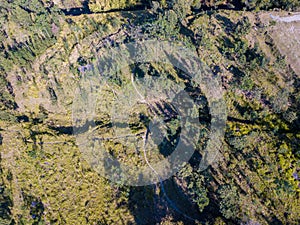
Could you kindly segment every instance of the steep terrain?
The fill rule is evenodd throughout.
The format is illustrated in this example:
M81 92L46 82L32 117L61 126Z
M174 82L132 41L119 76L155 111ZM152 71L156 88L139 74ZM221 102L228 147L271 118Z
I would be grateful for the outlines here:
M190 2L178 1L170 2L110 1L21 1L6 2L1 5L0 58L0 146L1 154L0 205L0 223L7 224L240 224L299 224L300 198L300 154L299 111L300 103L299 36L300 22L285 23L273 20L271 16L289 16L287 11L258 11L279 6L271 1L259 1L255 8L254 1L196 1ZM202 99L199 109L199 142L192 158L180 172L166 180L152 185L137 187L116 184L98 174L96 169L86 160L73 132L74 97L85 77L99 75L97 62L107 50L123 44L149 40L183 42L189 48L197 52L199 58L210 70L212 76L220 79L227 108L226 130L218 160L203 171L198 170L211 130L211 114L208 101L201 90L181 71L172 66L154 62L135 64L110 77L98 94L101 98L97 103L95 121L98 136L103 138L106 151L125 164L148 166L147 159L152 163L165 158L173 152L179 134L178 115L167 102L162 90L172 88L173 83L185 88L190 95ZM157 77L158 81L148 93L151 99L131 106L131 100L126 94L133 92L139 96L137 89L144 86L137 79L147 77ZM157 126L158 131L166 129L164 143L156 145L156 137L146 139L150 119L168 115L166 127ZM115 136L129 135L122 128L122 114L129 113L130 134L138 140L136 146L128 145L128 139L119 139ZM283 1L282 8L296 8L297 1ZM149 153L142 154L144 140L148 141ZM110 116L112 108L116 111L115 125ZM167 77L170 82L160 83L159 78ZM159 100L151 93L159 92Z

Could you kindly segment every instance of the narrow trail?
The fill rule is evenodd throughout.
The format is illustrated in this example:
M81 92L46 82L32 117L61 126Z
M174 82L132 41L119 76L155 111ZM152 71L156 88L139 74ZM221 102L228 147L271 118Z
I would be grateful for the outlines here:
M159 174L152 166L149 162L149 161L146 154L146 147L148 138L149 130L150 129L147 129L145 134L143 138L144 138L144 143L143 148L144 158L146 162L146 163L149 167L157 176L159 180L160 185L164 196L167 201L174 210L183 216L187 219L188 219L195 222L195 221L199 221L198 220L191 217L187 215L179 209L178 208L175 204L168 196L165 190L163 182Z
M291 22L299 22L300 20L300 14L298 14L290 16L285 17L273 16L271 13L270 17L274 20L280 22L290 23Z
M166 200L173 209L187 219L196 222L194 221L199 221L187 215L178 208L175 203L171 200L167 194L164 186L163 181L161 177L157 171L153 167L150 163L147 157L146 150L146 148L148 140L148 136L150 132L149 128L147 126L147 129L143 137L144 142L143 145L143 153L145 161L148 166L154 173L158 178L164 196ZM134 78L132 73L131 80L131 82L136 92L139 96L141 99L140 101L146 104L151 108L152 108L152 106L144 97L139 91L136 86L134 82Z

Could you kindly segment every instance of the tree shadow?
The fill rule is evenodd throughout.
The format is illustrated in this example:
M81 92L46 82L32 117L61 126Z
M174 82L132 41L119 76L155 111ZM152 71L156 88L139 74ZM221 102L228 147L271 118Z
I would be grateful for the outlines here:
M135 219L135 223L140 225L147 224L159 224L167 218L172 218L172 223L181 222L185 224L195 224L204 223L208 221L214 221L215 218L222 216L219 210L219 206L214 201L212 196L208 193L210 200L209 204L200 212L197 204L193 202L192 196L188 195L184 187L176 176L174 176L162 182L163 187L159 184L140 187L131 187L129 194L129 208ZM202 158L200 152L195 151L189 162L194 168L198 167Z
M136 224L142 225L151 224L155 224L161 220L156 213L155 202L155 198L156 196L154 192L155 188L155 185L148 185L150 186L132 187L130 188L129 197L129 201L128 205L131 212L134 217Z
M235 25L236 27L235 23L232 22L229 18L222 16L219 14L217 14L216 17L217 20L221 22L221 25L225 28L225 32L228 34L232 33L233 31L234 33Z

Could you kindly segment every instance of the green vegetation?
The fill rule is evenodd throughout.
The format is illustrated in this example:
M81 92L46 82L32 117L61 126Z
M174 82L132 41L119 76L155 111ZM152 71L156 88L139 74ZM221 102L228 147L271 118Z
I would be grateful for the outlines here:
M214 224L299 224L300 198L300 137L299 128L300 96L299 77L288 64L270 30L279 24L262 21L271 12L258 10L270 10L276 8L291 10L299 7L299 1L260 1L164 1L144 3L137 1L86 1L91 13L82 12L83 15L67 16L51 1L39 0L26 1L17 0L0 3L0 138L0 224ZM202 172L198 168L211 131L210 107L203 92L185 73L174 66L158 62L136 63L111 75L101 88L95 111L96 135L104 138L103 145L109 154L114 155L119 161L128 165L146 165L142 146L147 140L149 146L145 155L152 164L170 155L178 143L181 130L180 116L168 101L164 90L176 90L176 85L182 87L199 105L194 115L199 121L199 133L190 139L198 139L194 155L177 174L159 184L142 187L129 187L120 183L114 184L99 175L95 169L100 162L91 165L85 160L89 157L96 157L98 153L84 157L72 132L72 108L74 92L79 85L79 81L89 76L104 79L96 63L106 49L136 41L152 40L184 41L186 47L196 51L199 57L211 70L212 76L220 78L228 113L225 136L218 160ZM138 140L135 145L120 136L133 135ZM89 121L78 121L82 128L88 130ZM128 127L124 128L123 116L129 113ZM134 104L132 93L138 96L139 104ZM147 100L140 98L138 91L148 96ZM148 10L134 7L147 4ZM105 65L110 68L118 67L117 63ZM148 131L149 127L155 130L155 135ZM117 12L100 13L109 9ZM164 126L160 124L160 120L165 120ZM81 95L85 101L88 95ZM113 111L115 118L110 117Z
M246 4L249 9L270 9L274 8L289 9L294 9L300 6L300 5L299 1L295 0L280 0L276 1L272 0L260 0L248 1L242 0L242 3Z
M137 4L141 4L141 2L136 0L104 0L106 1L98 0L90 0L88 4L89 7L92 12L99 12L111 10L117 9L121 9L128 8L132 7Z

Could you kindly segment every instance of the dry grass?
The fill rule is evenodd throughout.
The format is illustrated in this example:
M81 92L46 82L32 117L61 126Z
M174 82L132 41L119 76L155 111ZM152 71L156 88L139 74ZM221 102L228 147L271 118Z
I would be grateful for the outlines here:
M292 67L296 74L300 76L300 50L299 52L300 46L300 21L298 22L294 22L286 23L282 22L278 22L273 26L269 26L268 30L277 47L282 55L286 56L286 60L288 64ZM260 17L263 23L267 25L269 24L271 20L270 15L279 16L288 16L286 12L280 12L278 13L263 13Z

